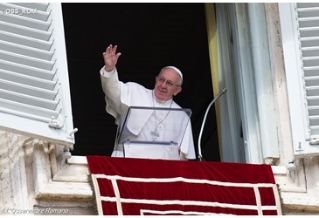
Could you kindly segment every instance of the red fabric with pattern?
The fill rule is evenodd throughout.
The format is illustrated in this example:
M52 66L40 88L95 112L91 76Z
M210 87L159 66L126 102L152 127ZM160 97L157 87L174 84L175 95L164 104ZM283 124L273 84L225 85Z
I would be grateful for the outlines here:
M180 177L184 178L237 183L268 183L275 184L274 176L272 171L271 166L263 164L254 164L211 162L181 161L125 158L120 158L101 156L87 156L89 168L91 174L117 175L125 177L144 178L173 178ZM257 215L257 210L224 208L219 206L205 206L203 202L218 202L222 204L256 205L256 200L252 188L225 187L216 185L179 182L160 183L160 182L151 183L124 181L117 181L121 199L141 199L158 200L161 202L171 200L196 201L199 205L181 205L177 204L167 205L159 205L148 203L122 203L123 215L140 215L142 209L161 211L192 211L210 213L215 213L245 215ZM259 188L261 199L261 205L266 206L275 205L275 200L272 188ZM106 179L97 179L101 196L116 197L111 182ZM104 215L118 215L117 207L115 202L103 201L102 204ZM274 210L264 210L262 215L275 215L278 213Z

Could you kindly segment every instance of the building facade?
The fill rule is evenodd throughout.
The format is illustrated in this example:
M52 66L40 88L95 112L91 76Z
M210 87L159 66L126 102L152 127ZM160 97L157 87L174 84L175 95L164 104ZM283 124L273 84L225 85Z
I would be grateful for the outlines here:
M318 57L317 21L318 13L317 4L273 3L205 3L206 18L214 93L215 96L226 87L227 93L216 105L222 162L241 162L255 164L271 164L281 197L283 214L319 214L319 208L319 161L317 112L319 108L317 90L319 86ZM4 214L97 214L94 193L85 157L74 156L70 157L74 142L74 133L78 130L73 127L66 64L67 60L64 48L62 10L58 3L32 3L10 4L0 3L0 54L1 58L0 63L0 192L0 211Z

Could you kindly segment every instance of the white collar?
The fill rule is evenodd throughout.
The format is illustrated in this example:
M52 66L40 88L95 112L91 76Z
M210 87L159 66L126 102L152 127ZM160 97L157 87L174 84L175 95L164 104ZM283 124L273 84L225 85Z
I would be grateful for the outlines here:
M153 103L156 104L157 107L158 105L162 107L169 106L171 106L173 99L170 99L166 101L161 101L157 99L154 93L154 90L152 94L153 99Z

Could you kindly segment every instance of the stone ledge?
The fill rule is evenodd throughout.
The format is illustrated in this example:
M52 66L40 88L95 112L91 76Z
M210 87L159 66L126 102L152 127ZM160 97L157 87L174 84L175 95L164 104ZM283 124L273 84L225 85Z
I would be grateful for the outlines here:
M309 197L309 194L305 193L281 193L282 202L284 214L306 214L310 215L314 214L318 214L319 210L319 198L317 197Z
M54 181L59 182L57 181L64 182L80 182L89 183L90 181L90 176L89 172L88 167L87 165L83 165L65 164L60 171L59 171L54 175L53 180Z
M36 199L42 198L46 198L51 199L49 198L60 199L68 199L72 200L77 199L94 199L94 195L93 190L90 184L89 183L79 182L58 182L52 181L48 183L40 185L36 191L35 196Z

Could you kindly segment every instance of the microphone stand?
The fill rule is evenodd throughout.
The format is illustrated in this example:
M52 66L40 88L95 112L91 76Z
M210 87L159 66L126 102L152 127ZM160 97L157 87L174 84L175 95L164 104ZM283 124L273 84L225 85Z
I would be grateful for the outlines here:
M204 116L201 128L198 139L198 155L199 161L203 161L203 159L201 151L201 139L204 126L206 121L207 115L211 107L215 102L216 101L225 93L226 93L227 89L225 87L211 102L207 108Z

